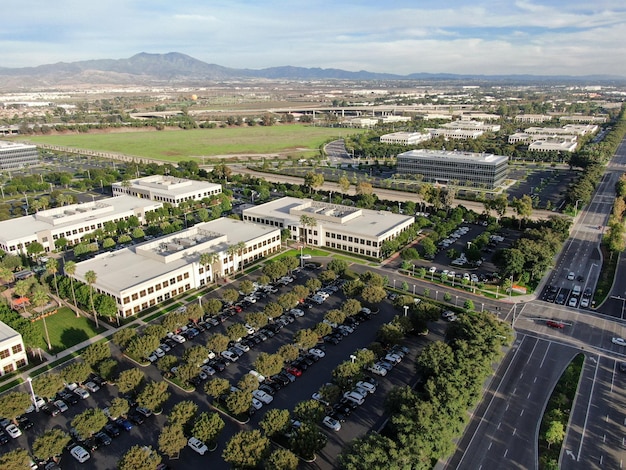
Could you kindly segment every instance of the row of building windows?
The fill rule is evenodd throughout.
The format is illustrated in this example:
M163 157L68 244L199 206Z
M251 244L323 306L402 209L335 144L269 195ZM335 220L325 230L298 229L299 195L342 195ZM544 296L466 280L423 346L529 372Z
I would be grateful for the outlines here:
M124 304L128 303L132 300L133 301L137 300L141 297L152 294L155 290L157 291L179 282L183 281L183 279L189 279L190 276L188 272L184 272L186 273L181 274L174 278L174 277L169 280L165 280L161 283L158 283L154 286L148 287L147 289L143 289L138 293L134 293L130 296L124 297Z
M15 364L8 364L3 367L3 375L6 374L10 373L14 371L18 368L20 368L26 365L26 361L25 359L21 359L17 361L16 360Z
M21 344L16 344L11 347L11 350L8 349L0 350L0 359L4 359L10 356L12 350L12 354L16 354L21 353L23 349Z
M351 242L362 245L378 247L378 242L350 236L332 233L330 232L326 232L326 238L336 239Z
M326 244L327 247L334 248L345 251L357 253L362 254L360 255L372 256L372 251L361 248L353 247L349 245L343 245L336 243L327 241Z

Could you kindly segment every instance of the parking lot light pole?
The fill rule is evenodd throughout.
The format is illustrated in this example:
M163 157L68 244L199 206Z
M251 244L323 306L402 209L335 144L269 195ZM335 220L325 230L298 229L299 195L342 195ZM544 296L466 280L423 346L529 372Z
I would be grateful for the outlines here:
M29 385L31 396L33 403L35 407L35 411L37 412L39 411L39 407L36 400L33 387L32 384L32 379L30 376L26 379Z
M404 315L406 318L407 314L409 307L408 305L405 305L403 306L404 310Z
M458 295L456 295L455 298L455 307L457 306L458 302Z
M438 292L436 289L435 294L436 294L435 297L436 302L438 299Z

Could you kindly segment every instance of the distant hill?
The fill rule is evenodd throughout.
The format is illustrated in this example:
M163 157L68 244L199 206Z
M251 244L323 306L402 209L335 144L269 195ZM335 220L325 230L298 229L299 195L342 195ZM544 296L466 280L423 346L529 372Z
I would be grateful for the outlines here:
M229 68L214 64L210 64L181 53L152 54L143 52L126 59L104 59L42 65L37 67L15 68L0 67L0 89L50 86L92 84L108 84L113 85L140 84L191 83L211 81L224 81L242 79L341 80L359 80L363 81L384 80L455 81L522 83L536 82L583 83L625 83L626 77L596 75L578 76L502 75L469 75L418 73L400 75L362 71L355 72L338 69L308 68L288 66L274 67L258 70Z

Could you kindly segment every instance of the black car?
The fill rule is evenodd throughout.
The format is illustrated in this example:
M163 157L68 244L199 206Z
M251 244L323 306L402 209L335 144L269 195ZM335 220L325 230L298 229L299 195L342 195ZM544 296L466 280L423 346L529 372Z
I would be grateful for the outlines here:
M226 365L223 361L219 360L213 360L209 362L209 364L210 366L217 371L220 372L224 371L226 367Z
M195 377L191 377L188 382L192 385L196 387L200 385L202 383L202 379L199 378L201 377L196 376Z
M103 429L104 431L109 437L114 438L118 437L120 435L120 431L117 425L113 423L109 423L105 425Z
M60 414L60 410L55 406L49 404L45 404L39 409L50 416L56 416Z
M274 389L267 384L261 384L258 388L258 389L267 393L273 396L276 393Z
M18 416L17 419L19 427L23 430L27 430L33 427L35 425L34 424L28 417L24 416Z
M140 425L144 423L144 417L142 416L138 413L133 412L128 415L128 418L131 422L132 423L136 425Z
M287 377L280 374L276 374L278 375L271 376L270 379L274 382L281 384L282 388L290 384L291 382Z
M169 338L168 338L164 340L164 343L168 346L173 349L174 348L177 346L178 346L179 343L176 342Z
M55 399L59 400L59 399L72 406L78 404L79 400L78 396L75 394L70 392L64 391L59 391Z
M338 411L332 411L328 416L342 423L346 421L347 417L347 416Z
M94 438L96 437L91 437L87 439L81 444L86 450L90 451L94 451L97 450L100 446L99 442Z
M106 432L100 431L93 436L97 443L102 446L106 446L110 445L112 441L111 438Z
M263 384L275 391L273 392L275 393L277 392L283 387L281 383L277 382L267 382Z
M88 379L87 381L90 381L102 388L102 387L106 385L107 382L101 377L100 376L95 374L91 374Z
M313 359L313 355L309 355L307 354L300 357L300 361L305 362L308 366L312 366L316 361L317 360Z
M4 445L8 443L9 442L9 438L7 434L3 431L0 430L0 445Z

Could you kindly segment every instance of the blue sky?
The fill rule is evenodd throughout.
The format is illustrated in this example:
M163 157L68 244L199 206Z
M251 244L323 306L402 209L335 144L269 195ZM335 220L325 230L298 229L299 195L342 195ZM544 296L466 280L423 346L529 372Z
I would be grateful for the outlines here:
M236 68L263 68L285 65L406 74L414 72L438 73L575 75L602 74L626 76L626 3L622 0L472 0L397 0L246 1L242 0L105 0L96 2L83 0L23 0L2 11L2 27L0 31L0 67L19 67L102 58L126 58L140 52L160 53L181 52L206 62Z

